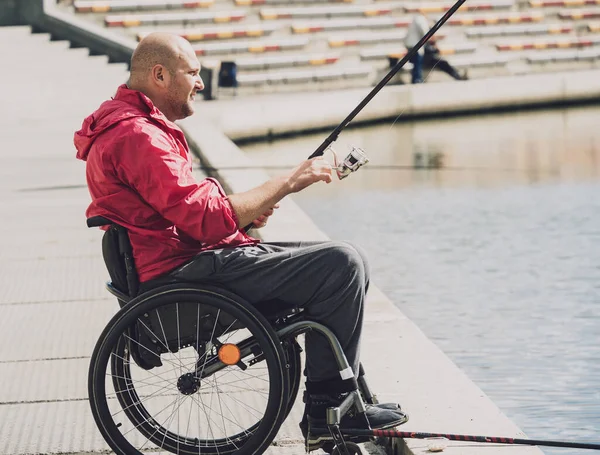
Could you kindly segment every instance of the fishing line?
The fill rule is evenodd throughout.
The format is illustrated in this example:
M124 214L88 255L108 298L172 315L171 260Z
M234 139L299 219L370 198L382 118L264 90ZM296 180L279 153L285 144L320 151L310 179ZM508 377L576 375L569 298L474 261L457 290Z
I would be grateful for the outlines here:
M552 174L558 171L550 169L524 169L502 168L480 167L457 167L438 165L375 165L369 164L369 166L360 169L371 170L380 170L401 171L424 170L449 171L474 171L481 172L481 171L510 173L533 172ZM271 171L280 170L289 170L293 165L266 165L244 166L226 166L217 168L208 166L198 166L194 168L207 172L228 171L263 170Z
M308 157L311 159L322 155L337 138L341 132L374 97L393 77L419 50L437 31L462 5L467 0L457 0L455 4L436 22L433 26L405 56L396 63L396 64L387 74L366 96L356 107L334 130L314 152Z

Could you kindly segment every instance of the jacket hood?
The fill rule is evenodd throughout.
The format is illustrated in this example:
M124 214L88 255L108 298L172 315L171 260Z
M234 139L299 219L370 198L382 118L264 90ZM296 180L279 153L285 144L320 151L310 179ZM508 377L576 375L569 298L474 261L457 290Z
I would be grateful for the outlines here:
M81 129L75 132L74 137L74 144L77 151L76 157L82 160L86 160L92 145L97 137L110 128L122 121L135 117L145 117L162 116L153 104L150 99L140 92L128 89L126 85L121 85L113 99L106 101L93 113L84 119Z

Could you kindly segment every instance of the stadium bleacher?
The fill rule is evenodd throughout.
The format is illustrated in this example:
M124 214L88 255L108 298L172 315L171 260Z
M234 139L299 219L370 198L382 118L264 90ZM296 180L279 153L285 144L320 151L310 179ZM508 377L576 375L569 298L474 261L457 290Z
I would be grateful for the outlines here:
M200 60L232 62L237 65L239 89L271 88L309 84L316 89L331 87L337 81L344 86L369 86L375 84L392 61L406 55L403 40L414 13L424 14L432 23L454 4L447 0L361 0L160 0L74 0L71 6L62 6L73 14L109 29L114 33L128 35L138 40L155 30L175 32L191 41ZM455 66L469 70L471 77L595 67L600 64L600 20L600 0L474 0L462 5L460 9L436 35L441 54ZM448 79L433 74L430 81Z
M202 0L198 1L182 0L128 0L112 1L82 0L74 1L74 8L77 13L83 13L92 12L99 13L119 11L153 10L170 9L194 8L201 7L208 7L214 5L214 0Z

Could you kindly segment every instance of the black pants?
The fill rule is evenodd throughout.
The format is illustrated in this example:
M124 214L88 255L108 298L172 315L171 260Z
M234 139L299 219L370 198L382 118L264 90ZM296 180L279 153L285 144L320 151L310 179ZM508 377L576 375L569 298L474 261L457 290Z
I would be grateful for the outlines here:
M299 242L295 243L263 243L253 246L220 249L203 252L190 262L170 274L179 280L208 282L223 286L252 304L263 301L277 300L289 305L303 307L310 319L321 323L333 331L340 343L349 363L357 377L360 362L359 358L365 296L369 285L369 271L365 255L350 244L343 242ZM339 370L327 340L320 334L310 331L306 335L306 373L309 381L326 381L340 378Z
M458 80L462 80L463 78L454 67L452 67L448 61L441 58L439 54L431 53L426 52L424 56L423 65L428 68L434 68L443 72Z

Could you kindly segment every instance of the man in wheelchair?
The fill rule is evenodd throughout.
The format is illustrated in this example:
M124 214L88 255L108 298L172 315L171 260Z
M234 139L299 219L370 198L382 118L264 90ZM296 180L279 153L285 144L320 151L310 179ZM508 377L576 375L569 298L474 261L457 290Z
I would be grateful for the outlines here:
M118 88L115 98L106 101L86 119L74 138L78 158L86 162L87 181L92 201L87 211L87 217L101 216L127 229L142 292L169 281L212 283L229 290L254 305L264 302L302 309L309 318L329 328L338 339L353 371L341 375L325 337L310 330L306 335L306 411L301 426L310 450L320 448L331 436L311 429L324 427L326 408L339 405L346 394L357 389L360 343L365 297L369 284L369 269L364 255L349 243L333 242L262 243L248 235L244 226L264 227L280 200L317 182L332 182L331 166L320 158L306 160L290 171L246 192L227 195L215 178L194 181L189 149L183 133L174 122L194 114L196 93L203 89L198 60L189 42L179 36L154 32L140 42L132 57L129 82ZM366 406L367 422L347 414L342 420L342 427L384 429L403 423L407 419L396 403Z

